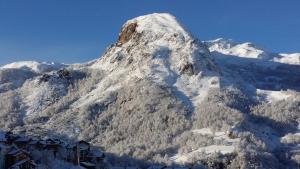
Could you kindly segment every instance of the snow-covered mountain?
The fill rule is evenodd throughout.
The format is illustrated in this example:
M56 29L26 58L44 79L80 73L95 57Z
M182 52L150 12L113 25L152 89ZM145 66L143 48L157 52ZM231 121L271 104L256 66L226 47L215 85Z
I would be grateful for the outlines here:
M232 39L228 39L220 38L219 39L203 42L208 45L210 51L213 52L218 52L227 55L249 58L253 58L266 60L283 63L289 64L300 65L300 54L298 53L287 54L279 53L273 53L266 50L257 46L254 44L249 42L241 43L234 42Z
M0 70L0 129L44 137L59 137L69 140L83 139L103 148L107 151L126 158L126 163L137 163L141 160L159 163L190 163L213 168L221 165L230 168L266 168L295 167L299 163L300 151L299 133L300 115L300 67L296 59L299 55L274 54L249 43L236 43L231 40L220 39L202 42L191 35L171 14L154 14L137 17L128 21L123 25L117 42L109 47L100 58L87 63L72 65L32 62L18 62L3 66Z

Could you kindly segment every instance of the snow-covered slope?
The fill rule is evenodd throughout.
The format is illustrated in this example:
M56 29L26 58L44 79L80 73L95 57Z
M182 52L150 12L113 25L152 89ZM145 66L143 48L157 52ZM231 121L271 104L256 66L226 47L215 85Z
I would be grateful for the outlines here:
M0 68L1 69L25 69L30 70L37 73L41 73L48 72L53 70L57 70L62 68L66 66L63 64L52 62L45 62L27 61L19 61L21 62L16 62L5 65L1 67Z
M282 53L280 54L275 59L274 57L274 61L282 63L286 63L291 64L300 65L300 53L286 54L282 54Z
M219 52L223 54L236 56L248 58L252 58L267 59L268 55L269 54L262 49L249 42L241 43L237 43L230 39L226 39L220 38L215 40L205 42L208 44L209 48L209 50L213 52L215 51Z
M133 163L142 160L159 163L190 163L206 167L223 166L230 168L277 168L281 165L291 169L299 162L297 153L298 141L293 139L299 129L300 117L300 69L294 60L298 55L285 55L271 53L250 43L236 43L231 40L219 39L202 43L190 34L172 15L155 13L131 19L123 25L117 42L109 47L105 53L99 58L87 63L72 65L32 62L19 62L3 66L0 70L0 129L33 135L62 137L67 140L85 139L117 156L127 157L125 161ZM281 56L281 60L275 60ZM283 57L294 59L283 59Z
M289 54L278 54L270 52L265 49L261 48L254 44L249 42L242 43L238 43L230 39L219 38L219 39L203 42L208 45L210 51L212 52L216 52L221 53L227 55L242 57L247 58L253 58L266 60L283 63L289 64L300 65L300 55L299 53Z

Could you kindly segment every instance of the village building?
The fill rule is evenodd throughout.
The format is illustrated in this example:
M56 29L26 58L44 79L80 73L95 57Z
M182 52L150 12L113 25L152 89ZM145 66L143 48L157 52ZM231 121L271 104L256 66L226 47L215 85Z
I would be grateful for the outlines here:
M6 155L6 165L5 163L6 168L8 168L21 161L27 159L25 160L30 160L30 158L31 160L30 153L24 150L13 147Z
M37 168L37 164L33 161L29 159L24 159L20 161L19 161L11 166L11 167L8 168L10 169L35 169Z
M84 141L79 141L77 144L77 150L75 151L80 151L75 155L79 155L79 160L82 161L88 161L88 157L90 152L90 144L88 142Z
M105 154L103 152L96 149L92 149L89 143L85 141L80 141L75 144L68 144L58 139L51 139L41 140L34 138L23 136L17 135L10 132L0 132L0 169L35 169L44 160L42 160L45 156L49 157L53 155L53 160L61 160L68 161L85 169L104 169L105 158Z

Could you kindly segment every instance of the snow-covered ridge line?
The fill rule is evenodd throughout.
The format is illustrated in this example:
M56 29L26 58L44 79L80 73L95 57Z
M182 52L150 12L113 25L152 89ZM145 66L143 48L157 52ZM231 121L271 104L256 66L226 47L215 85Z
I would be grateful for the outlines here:
M217 52L226 55L248 58L260 59L272 61L282 63L297 65L300 65L300 53L293 53L289 54L279 53L274 53L260 47L250 42L245 42L241 43L237 42L231 39L219 38L214 40L204 41L207 45L208 46L210 51L213 52Z
M67 65L60 63L50 62L46 62L28 61L18 61L20 62L15 62L8 64L5 65L0 67L0 71L2 69L23 69L30 70L37 73L41 73L49 71L56 70L60 69L66 66L68 66Z

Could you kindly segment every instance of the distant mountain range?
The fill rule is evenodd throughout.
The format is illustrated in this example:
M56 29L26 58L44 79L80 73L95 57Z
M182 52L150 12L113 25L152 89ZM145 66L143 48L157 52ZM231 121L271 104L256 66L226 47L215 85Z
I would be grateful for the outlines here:
M123 25L117 42L109 47L100 58L87 63L72 65L31 61L11 63L0 68L0 129L33 136L61 138L67 140L83 139L103 148L108 152L129 157L132 161L143 160L158 163L194 164L206 168L247 168L298 168L300 160L300 54L280 54L269 52L251 43L237 43L232 40L220 39L209 41L201 41L191 35L172 15L157 13L138 17L128 21Z

